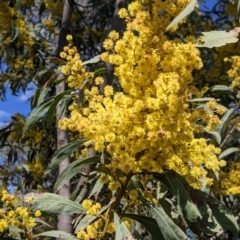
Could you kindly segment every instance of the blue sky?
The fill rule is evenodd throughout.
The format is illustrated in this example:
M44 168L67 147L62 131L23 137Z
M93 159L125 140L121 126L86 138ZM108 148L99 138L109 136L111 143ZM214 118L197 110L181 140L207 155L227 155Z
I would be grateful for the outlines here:
M25 93L25 95L21 90L16 97L12 95L10 90L7 90L6 97L6 101L0 101L0 128L7 124L11 118L11 116L15 114L15 113L19 113L24 115L27 116L30 111L30 103L28 100L32 95L33 97L34 91L32 90L27 90Z
M0 128L5 125L11 120L11 116L15 114L15 113L19 113L24 115L26 116L29 114L30 110L30 103L28 99L33 96L34 92L33 90L29 90L24 93L21 90L18 94L18 96L14 96L12 95L10 90L7 90L6 99L6 101L0 101ZM207 8L211 9L214 4L215 4L216 0L205 0ZM200 5L200 8L204 8L204 6L201 6L201 1L199 1Z

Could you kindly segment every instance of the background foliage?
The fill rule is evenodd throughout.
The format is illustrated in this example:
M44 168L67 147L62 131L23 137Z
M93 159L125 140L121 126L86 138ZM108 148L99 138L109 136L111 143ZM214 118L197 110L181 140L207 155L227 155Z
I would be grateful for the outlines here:
M200 48L200 52L195 48L195 44L204 45L206 41L200 33L213 30L229 31L238 26L238 3L225 0L216 2L212 9L207 9L203 3L196 9L177 27L164 31L170 23L183 9L189 11L189 3L195 5L195 1L161 1L157 2L137 1L129 5L129 15L122 10L122 17L126 17L126 29L120 33L121 42L116 34L109 35L115 1L75 1L70 30L65 54L56 57L57 40L61 23L63 3L59 0L9 1L1 0L0 47L1 54L0 96L4 101L7 86L15 95L20 89L27 90L31 82L38 88L32 101L34 109L26 121L19 113L12 117L11 123L0 130L1 158L1 184L0 237L26 240L38 237L73 239L148 239L209 239L215 237L222 239L237 239L239 234L238 220L239 216L239 151L239 73L240 63L238 42L215 48ZM62 103L62 112L69 106L66 119L60 121L60 127L69 130L69 144L57 150L55 109L58 103ZM53 216L68 214L73 216L73 233L51 230L56 228ZM113 86L101 87L102 77L107 72L104 61L115 65L115 74ZM55 193L71 179L71 198L67 199ZM53 88L62 81L68 82L69 89L55 96ZM68 156L72 157L70 165L58 176L57 166ZM146 118L154 115L158 111L163 112L162 117L149 121L153 125L137 127ZM162 74L161 86L155 82L157 74ZM181 162L171 157L177 155L187 158ZM16 191L15 195L8 194L5 188ZM192 162L195 166L189 166L189 156L193 157ZM130 53L135 51L139 53L134 59ZM133 144L126 139L130 136L134 139ZM59 80L58 75L62 72L65 76ZM209 158L215 163L208 167ZM190 147L193 154L185 154ZM176 154L172 154L169 148L175 149ZM168 98L167 102L163 97L165 93ZM140 16L136 13L143 8ZM153 82L157 88L150 87ZM195 126L186 126L189 122ZM156 101L161 98L162 104ZM160 57L162 62L157 65Z

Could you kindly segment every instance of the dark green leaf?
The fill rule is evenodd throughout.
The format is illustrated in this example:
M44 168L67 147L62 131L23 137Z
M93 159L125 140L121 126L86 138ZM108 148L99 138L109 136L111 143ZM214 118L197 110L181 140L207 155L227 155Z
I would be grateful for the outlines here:
M150 205L149 206L149 207L160 229L165 240L171 240L188 239L187 235L172 221L162 208L163 207L157 207L157 208Z
M59 113L58 117L57 115L59 121L59 118L60 120L64 112L68 105L69 99L68 98L63 100L62 98L60 110Z
M49 92L49 88L43 89L38 89L40 88L36 89L34 96L33 103L32 101L32 106L35 107L39 106L44 100L44 99L48 93Z
M101 68L99 69L94 72L94 76L97 77L95 76L101 75L107 72L107 69L105 68Z
M61 65L65 65L67 62L61 59L56 57L53 57L49 59L50 63L55 63Z
M233 235L235 239L238 239L239 229L238 223L237 222L231 211L223 204L219 201L213 197L201 191L198 191L199 196L206 202L211 209L213 218L215 218L218 223L224 231L230 230Z
M99 163L100 161L100 157L98 156L94 156L89 158L89 157L82 159L77 160L73 162L64 169L64 170L59 176L54 186L54 190L55 192L59 190L64 184L77 174L80 173L80 169L81 170L88 165L94 163Z
M45 175L52 171L55 168L66 158L72 154L76 149L83 145L83 143L87 140L83 139L85 140L81 140L73 142L72 142L64 146L56 151L53 156L51 162L48 166L44 172Z
M64 100L67 100L71 98L71 94L70 96L71 90L67 90L67 91L61 93L54 97L54 99L47 113L47 127L50 128L54 117L55 116L55 112L57 104L64 98Z
M164 239L164 238L155 219L153 218L147 217L142 215L130 214L120 214L121 217L125 217L133 219L137 221L143 225L151 235L152 239L155 240Z
M166 174L168 180L171 185L173 190L174 190L174 195L177 197L178 203L181 209L183 214L186 219L187 220L191 222L195 222L198 220L196 219L201 219L202 217L197 207L193 202L186 188L184 187L188 185L187 181L181 176L178 174L172 171L168 171Z
M26 133L34 123L36 123L48 110L52 103L54 99L54 97L51 97L49 98L41 103L41 104L34 109L28 117L25 123L23 130L23 135L24 137Z

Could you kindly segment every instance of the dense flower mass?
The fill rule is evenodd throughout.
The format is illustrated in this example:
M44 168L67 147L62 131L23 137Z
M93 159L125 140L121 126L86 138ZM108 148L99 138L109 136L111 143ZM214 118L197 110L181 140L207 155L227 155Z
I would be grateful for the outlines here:
M64 119L59 122L60 128L78 132L80 137L90 139L86 146L93 146L96 151L101 152L105 151L112 156L107 168L114 174L119 170L124 173L153 172L163 172L169 169L177 171L189 181L193 187L200 188L200 179L206 178L208 170L219 171L220 166L216 155L221 151L212 145L207 145L204 139L195 139L195 133L200 133L205 126L211 131L219 122L217 117L209 114L203 109L194 110L190 102L193 80L191 71L202 68L202 64L199 53L190 37L186 44L179 40L169 40L164 32L171 19L176 16L191 0L179 0L175 1L156 1L152 7L152 17L146 10L146 6L139 1L134 1L125 9L120 10L119 16L126 19L126 30L121 38L115 31L110 33L108 39L102 44L107 51L100 56L104 62L109 62L115 66L114 73L122 88L121 92L115 92L112 86L106 86L102 95L97 84L89 90L84 90L84 103L80 106L76 101L70 108L72 116L68 119ZM62 67L62 72L67 75L70 87L82 88L85 71L83 71L78 59L63 55L68 60L66 65ZM114 185L114 178L108 183ZM115 189L119 187L119 183L115 183Z
M12 228L18 228L22 230L21 232L25 235L26 239L29 239L32 229L36 224L35 220L34 215L37 217L41 216L41 212L38 210L34 213L30 212L30 209L28 208L28 204L33 200L29 198L27 203L21 202L21 198L19 194L18 198L17 195L19 193L14 194L16 195L10 194L4 189L0 189L0 206L2 207L0 210L0 234L5 233L6 235L7 236L15 238L16 236L12 235L10 235L14 233L9 233L9 229Z

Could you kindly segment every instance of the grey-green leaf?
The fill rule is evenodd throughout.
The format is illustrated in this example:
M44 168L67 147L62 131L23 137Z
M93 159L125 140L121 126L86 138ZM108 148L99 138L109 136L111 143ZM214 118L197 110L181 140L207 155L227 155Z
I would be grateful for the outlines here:
M56 215L66 214L81 213L85 213L85 211L83 207L79 204L57 194L51 193L30 193L32 194L30 195L34 197L34 199L31 206L31 210L34 211L39 210L46 213ZM29 193L26 197L30 196Z
M224 157L230 154L235 152L240 151L240 149L236 147L231 147L227 149L222 152L218 157L219 160L223 159Z
M206 129L204 129L204 131L214 136L215 139L218 144L220 145L221 141L221 137L219 133L220 132L214 131L209 131Z
M177 16L168 26L166 29L167 32L171 27L172 27L177 24L184 18L191 13L194 9L197 2L197 0L192 0L180 14L178 15Z
M78 240L78 238L77 238L71 234L68 233L63 231L54 230L52 231L48 231L35 235L34 238L42 236L53 237L63 240Z
M216 130L221 136L225 125L230 121L233 113L234 113L235 109L236 108L232 108L228 110L221 119L221 123L216 127Z
M229 86L223 85L217 85L213 86L213 87L211 91L227 91L232 90Z
M188 101L193 102L206 102L212 100L214 100L214 98L206 97L204 98L195 98Z
M89 60L88 61L84 61L83 64L83 65L96 63L100 61L100 55L98 55Z
M187 235L175 224L165 212L162 207L157 207L149 206L152 213L157 222L160 229L163 235L165 240L171 240L188 239Z
M114 212L114 222L116 230L115 236L115 240L120 240L127 239L129 240L134 239L132 235L124 223L121 221L116 212Z
M229 43L236 43L238 40L238 35L240 31L240 27L236 27L228 32L224 31L218 31L202 32L203 36L204 42L203 44L197 43L196 46L199 47L205 47L210 48L223 46Z

